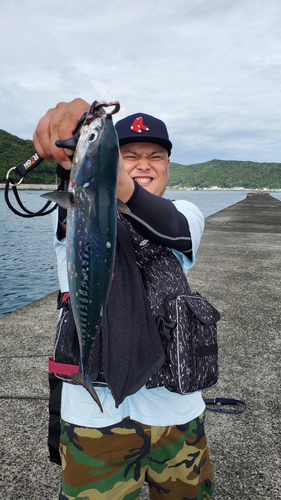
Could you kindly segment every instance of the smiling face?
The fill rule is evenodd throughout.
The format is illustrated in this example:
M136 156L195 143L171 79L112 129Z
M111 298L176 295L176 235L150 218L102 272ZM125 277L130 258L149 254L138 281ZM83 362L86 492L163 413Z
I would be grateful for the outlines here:
M167 150L160 145L146 142L136 142L123 145L120 148L121 153L126 171L131 178L139 183L144 188L151 193L161 197L164 193L166 189L168 181L168 170L170 161L169 159Z

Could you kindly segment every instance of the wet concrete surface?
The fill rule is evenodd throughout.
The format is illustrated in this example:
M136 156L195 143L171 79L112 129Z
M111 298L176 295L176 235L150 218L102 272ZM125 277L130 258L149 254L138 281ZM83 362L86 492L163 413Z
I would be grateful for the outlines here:
M220 378L218 384L204 392L204 397L231 397L241 399L247 403L247 411L238 415L207 411L206 430L213 467L216 475L216 491L213 498L217 500L276 500L281 498L280 405L281 395L280 378L281 338L280 315L281 279L280 253L281 247L281 202L265 193L255 193L237 204L207 218L205 231L194 268L189 272L189 281L192 288L208 298L221 312L221 320L218 325L220 366ZM0 380L0 438L1 442L0 497L6 500L56 500L60 479L60 467L49 462L47 444L48 412L48 382L47 359L51 355L58 313L56 309L56 292L21 309L0 318L1 351ZM145 486L140 497L144 500L150 497ZM47 399L18 399L17 397L38 397Z

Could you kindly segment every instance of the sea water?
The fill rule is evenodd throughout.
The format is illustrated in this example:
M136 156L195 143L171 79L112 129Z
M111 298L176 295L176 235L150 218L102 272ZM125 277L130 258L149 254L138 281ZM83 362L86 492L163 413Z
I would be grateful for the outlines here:
M53 246L53 239L52 216L29 218L23 218L16 215L9 209L4 200L4 191L0 191L0 316L30 303L58 289L59 287L57 275L56 258ZM204 191L172 190L166 192L165 196L170 199L186 199L197 205L206 217L242 200L246 197L246 191ZM31 211L38 211L46 202L39 196L45 191L39 190L21 190L19 194L24 205ZM281 201L281 193L270 193L276 197ZM17 206L12 193L10 197L13 205Z

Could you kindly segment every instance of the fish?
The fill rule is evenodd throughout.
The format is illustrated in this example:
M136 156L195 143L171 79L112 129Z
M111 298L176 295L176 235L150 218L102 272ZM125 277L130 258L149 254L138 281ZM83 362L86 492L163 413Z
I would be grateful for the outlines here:
M80 357L79 372L69 376L72 381L84 387L90 394L99 407L103 411L102 405L90 379L89 370L95 339L102 326L103 314L107 304L111 284L113 277L117 224L117 181L119 154L119 144L112 118L113 113L119 111L120 106L117 100L110 104L94 101L80 129L80 135L74 152L68 190L67 192L60 192L46 193L41 196L57 203L67 209L66 242L67 269L70 298L79 341ZM104 108L115 105L112 112L106 112Z
M103 411L101 403L89 377L89 371L95 339L102 326L102 321L107 302L113 275L117 226L117 211L123 213L136 221L156 236L173 240L170 236L160 233L143 220L131 212L128 206L117 198L117 181L119 154L119 145L117 135L112 120L112 114L119 111L120 106L117 101L108 104L101 102L94 101L79 131L79 138L77 144L72 140L71 147L74 151L69 183L68 192L62 192L56 191L42 194L41 197L48 199L67 209L66 240L67 272L68 276L70 299L79 341L80 357L79 372L69 376L72 381L84 387L90 394L99 407ZM114 106L114 110L110 114L103 109L108 106Z

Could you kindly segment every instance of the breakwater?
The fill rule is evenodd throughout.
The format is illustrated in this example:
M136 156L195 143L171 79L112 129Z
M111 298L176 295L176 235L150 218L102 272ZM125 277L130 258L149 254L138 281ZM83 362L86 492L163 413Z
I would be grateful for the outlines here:
M281 480L278 473L280 466L280 429L279 422L281 391L280 384L280 312L281 278L280 254L281 240L281 202L267 194L255 194L207 218L205 231L194 268L190 271L189 280L192 288L208 298L220 311L222 318L218 325L220 366L220 378L217 385L204 392L205 397L235 397L244 400L248 406L246 412L236 415L207 412L206 427L212 461L216 474L217 485L214 500L276 500L281 498ZM58 467L49 463L46 441L48 421L46 400L0 399L1 410L0 435L2 450L0 481L2 496L7 500L17 499L19 490L22 500L56 500L60 474ZM57 318L56 303L56 294L52 294L12 313L0 318L1 354L0 377L0 394L8 397L21 396L48 396L47 357L51 354ZM148 498L145 487L141 498Z

